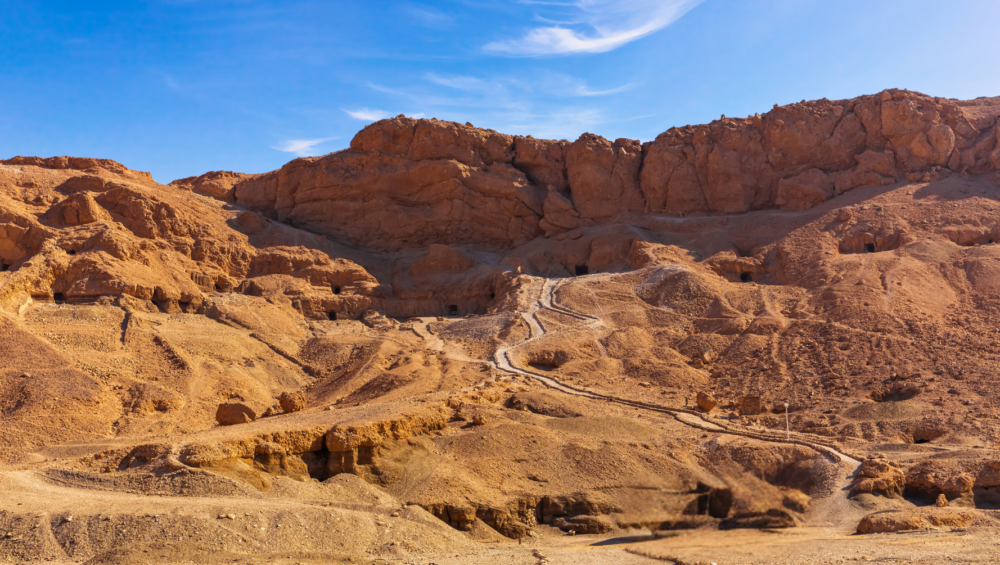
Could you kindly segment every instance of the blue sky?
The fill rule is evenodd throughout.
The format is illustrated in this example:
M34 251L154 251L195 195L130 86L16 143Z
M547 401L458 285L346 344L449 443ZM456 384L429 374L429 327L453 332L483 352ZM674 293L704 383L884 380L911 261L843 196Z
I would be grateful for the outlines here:
M300 155L319 155L347 147L353 134L372 120L400 113L466 122L508 133L574 140L582 132L649 140L670 127L711 121L720 115L743 116L802 99L851 97L895 86L958 99L999 95L1000 2L900 0L589 0L293 1L216 0L50 1L4 0L0 30L0 157L70 155L112 158L134 169L150 171L160 183L213 170L267 172Z

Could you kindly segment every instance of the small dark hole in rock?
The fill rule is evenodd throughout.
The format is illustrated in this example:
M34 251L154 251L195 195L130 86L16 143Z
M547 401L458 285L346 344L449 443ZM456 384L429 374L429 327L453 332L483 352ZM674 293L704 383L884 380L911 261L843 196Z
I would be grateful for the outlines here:
M916 444L923 444L928 443L931 441L928 439L925 438L921 439L917 439L913 442Z
M930 506L935 504L937 496L941 492L934 490L927 490L910 487L905 487L903 491L903 498L907 501L919 506Z
M338 286L333 288L333 292L336 296L337 295L341 294L341 288Z
M215 284L214 287L216 292L222 292L222 289L220 285L219 284Z
M378 454L378 446L358 446L358 464L363 465L372 464L375 460Z
M495 293L491 293L490 295L490 299L495 299Z
M575 272L576 276L580 276L589 274L589 267L586 265L579 265L575 266Z
M337 313L332 311L330 312L328 312L327 315L329 320L336 320L337 318Z
M56 302L64 302L65 300L65 294L60 292L56 292L58 293L53 293L53 300Z
M752 274L749 272L745 272L741 273L740 278L741 282L752 282Z
M327 480L330 476L330 472L328 468L328 462L330 454L325 447L318 451L306 452L300 456L307 468L310 477L322 481Z
M0 263L0 272L8 271L10 266L6 264L2 263Z
M70 249L65 252L69 255L76 255L76 251L71 249Z
M451 316L457 316L458 314L458 306L456 305L449 305L448 308L448 315Z
M876 252L876 248L874 243L867 243L869 244L865 244L865 249L867 253L872 253Z

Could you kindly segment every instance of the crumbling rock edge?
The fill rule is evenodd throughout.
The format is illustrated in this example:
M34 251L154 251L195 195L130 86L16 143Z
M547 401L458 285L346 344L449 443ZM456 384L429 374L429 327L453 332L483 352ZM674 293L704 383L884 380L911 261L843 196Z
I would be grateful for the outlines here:
M771 208L800 212L860 186L882 186L951 172L975 175L994 174L1000 165L997 127L1000 105L998 97L963 101L933 97L905 90L894 89L837 102L825 99L775 107L771 111L746 118L722 118L709 124L672 128L648 143L625 139L610 141L588 132L573 142L507 135L454 122L398 117L375 122L354 136L350 148L324 156L295 159L277 171L256 176L217 171L175 182L177 186L236 203L271 218L377 251L389 251L438 244L476 245L495 250L511 249L543 235L548 237L580 228L649 215L735 214Z

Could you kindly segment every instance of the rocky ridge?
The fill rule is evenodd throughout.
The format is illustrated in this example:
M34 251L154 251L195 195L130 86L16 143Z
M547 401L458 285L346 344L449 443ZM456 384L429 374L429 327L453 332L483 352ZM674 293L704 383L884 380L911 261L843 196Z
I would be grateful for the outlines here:
M113 161L76 158L15 158L0 163L0 482L10 495L0 502L0 557L112 560L122 551L145 563L148 545L188 537L236 556L297 554L301 559L412 558L425 548L462 547L484 539L516 552L506 537L547 544L567 533L601 535L633 529L702 531L735 528L788 528L805 523L866 532L895 532L918 528L992 527L991 508L999 507L996 315L1000 286L1000 189L997 185L996 98L962 102L890 91L849 101L799 103L758 117L671 130L648 144L586 135L572 143L514 137L445 122L399 118L369 125L346 150L261 175L219 172L162 185ZM288 521L305 515L335 532L355 532L347 550ZM155 507L142 542L116 538L115 529ZM848 482L832 447L864 462ZM261 500L276 509L259 518L241 510ZM191 558L179 541L174 559ZM354 531L339 524L349 513Z
M572 142L507 135L452 122L399 117L372 123L355 136L348 149L322 157L296 159L275 172L238 179L228 175L224 190L215 187L206 191L267 216L374 251L424 247L431 244L472 244L495 250L512 249L538 237L648 214L680 216L703 213L734 214L763 209L804 210L857 187L890 185L901 179L920 180L940 169L967 174L993 174L1000 166L997 121L1000 99L950 100L902 90L890 90L841 101L819 100L783 106L746 118L722 118L710 124L672 128L650 142L621 139L611 141L589 133ZM218 185L220 172L175 182L180 186Z

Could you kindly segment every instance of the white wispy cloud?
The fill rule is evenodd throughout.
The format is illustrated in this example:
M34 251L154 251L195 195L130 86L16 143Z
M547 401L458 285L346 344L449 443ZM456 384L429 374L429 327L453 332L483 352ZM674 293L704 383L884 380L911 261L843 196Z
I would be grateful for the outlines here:
M590 104L590 99L622 92L637 87L640 83L630 83L610 88L596 88L580 78L561 73L546 72L514 75L451 75L426 73L419 82L389 86L367 82L368 87L377 92L397 98L401 104L422 110L421 114L406 114L412 117L433 116L442 119L463 122L470 121L479 127L490 127L509 134L532 135L545 138L574 139L583 132L640 118L609 115L603 105ZM575 99L580 102L576 105L566 99Z
M325 142L337 139L337 137L326 137L328 138L306 139L295 139L283 141L271 147L271 148L279 151L292 153L300 157L314 155L313 148Z
M365 108L352 111L345 109L341 110L354 119L365 121L376 121L390 117L389 113L384 111Z
M172 76L167 74L163 74L163 79L166 86L171 90L179 93L182 89L180 83Z
M618 93L630 90L636 86L631 83L614 88L601 90L594 90L589 88L585 85L579 85L569 90L568 93L573 96L589 97L604 96Z
M617 87L604 89L595 89L588 85L586 81L567 75L559 73L549 73L540 80L539 89L548 94L563 97L595 97L611 95L627 91L636 87L637 83L629 83Z
M438 29L443 29L451 26L454 20L452 16L434 9L427 6L415 5L402 5L402 11L409 16L410 21L426 27Z
M452 76L444 76L428 73L423 78L433 84L467 92L473 92L489 98L495 103L504 98L531 96L537 91L547 94L563 97L595 97L611 95L633 89L637 84L631 83L608 89L594 89L584 80L560 73L547 73L541 77L531 78L506 79L497 77L487 78L460 75ZM390 89L381 89L383 93L401 94Z
M479 78L468 76L454 76L446 77L437 75L429 72L425 77L429 82L439 85L466 91L481 91L486 90L492 85L488 82Z
M485 51L518 56L534 56L607 52L664 28L674 22L704 0L594 0L538 1L524 0L520 3L540 6L536 21L553 24L530 29L522 37L492 42L484 46Z

